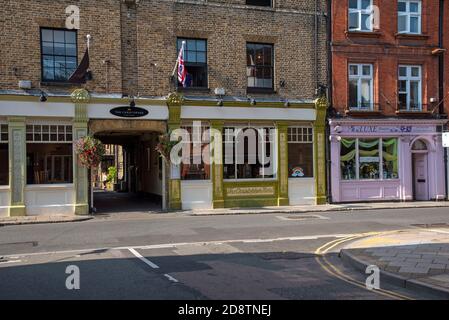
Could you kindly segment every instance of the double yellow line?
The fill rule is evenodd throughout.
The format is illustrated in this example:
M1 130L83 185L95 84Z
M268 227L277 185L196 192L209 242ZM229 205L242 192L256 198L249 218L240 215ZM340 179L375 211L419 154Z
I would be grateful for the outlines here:
M353 278L346 274L341 271L338 267L334 265L326 258L325 254L342 243L357 239L380 234L381 233L372 232L371 233L357 234L342 238L336 239L327 243L320 247L315 251L316 257L315 259L320 266L329 274L345 282L367 290L366 284ZM381 289L373 289L372 291L387 297L391 299L402 300L414 300L409 297L389 290Z

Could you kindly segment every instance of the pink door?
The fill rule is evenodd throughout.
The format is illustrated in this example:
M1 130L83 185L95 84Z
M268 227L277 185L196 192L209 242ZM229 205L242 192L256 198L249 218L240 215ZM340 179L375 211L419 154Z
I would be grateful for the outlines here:
M415 200L422 201L429 200L428 181L427 153L416 153L413 155L414 179L414 192Z

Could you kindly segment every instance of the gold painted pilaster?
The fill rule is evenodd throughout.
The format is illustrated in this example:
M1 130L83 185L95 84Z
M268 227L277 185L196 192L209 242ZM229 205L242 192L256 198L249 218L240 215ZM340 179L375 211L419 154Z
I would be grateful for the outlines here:
M325 129L326 112L328 104L327 100L324 96L316 100L316 110L317 116L314 128L314 137L315 163L316 191L316 205L326 204L327 200L326 195L326 156L325 150L326 146Z
M16 216L26 216L25 197L26 173L26 126L24 117L8 117L9 137L9 178L11 191L10 200L9 216L13 217Z
M168 128L170 133L174 129L180 128L181 116L181 109L184 102L183 96L177 93L170 93L166 101L169 111ZM168 187L168 204L170 210L182 210L181 193L181 179L172 179L172 167L169 160L168 166L170 167L170 173Z
M288 188L288 132L288 124L279 123L277 124L278 144L278 182L279 180L278 187L279 188L278 195L278 206L285 206L289 205Z
M80 165L80 164L77 160L75 153L73 156L74 160L73 162L75 195L75 214L80 215L85 215L89 214L89 186L88 169ZM71 94L72 101L75 105L75 117L73 123L73 138L76 140L88 135L88 126L87 105L90 100L90 96L86 89L77 89Z
M212 132L217 132L217 137L211 137L214 139L213 150L213 157L215 158L211 166L213 183L213 208L224 208L225 205L224 200L223 170L223 149L222 136L224 121L211 121L211 126ZM215 139L219 139L219 142L215 141Z

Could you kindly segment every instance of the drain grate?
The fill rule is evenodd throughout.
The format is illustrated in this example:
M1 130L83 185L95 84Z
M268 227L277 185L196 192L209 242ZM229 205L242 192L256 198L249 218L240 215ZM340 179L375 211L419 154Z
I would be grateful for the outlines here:
M411 226L415 227L424 228L449 228L449 224L447 223L435 223L431 224L412 224Z

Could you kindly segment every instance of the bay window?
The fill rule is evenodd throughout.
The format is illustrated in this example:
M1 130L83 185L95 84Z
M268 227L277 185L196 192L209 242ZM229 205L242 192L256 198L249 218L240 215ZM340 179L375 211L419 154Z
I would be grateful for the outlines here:
M398 72L398 84L399 110L410 111L422 111L421 72L421 66L412 66L400 65Z
M314 176L313 151L314 151L313 144L313 128L309 127L288 127L288 158L289 178L310 178Z
M368 111L373 110L373 65L369 64L349 64L348 68L349 80L349 110L364 110Z
M399 0L398 3L398 32L401 33L417 34L421 34L421 1L417 0Z
M357 138L341 138L340 158L341 176L342 180L377 180L381 179L385 180L398 178L398 138L367 139Z
M224 179L268 179L275 178L276 158L276 132L275 128L265 127L253 128L255 127L228 127L223 129L223 163Z
M9 185L9 160L8 139L9 138L8 131L8 125L6 124L0 124L0 185Z
M373 28L372 23L373 18L372 5L372 0L349 0L349 5L348 20L349 24L348 27L349 31L372 31Z
M32 124L26 126L27 180L27 184L46 184L69 183L73 183L73 137L71 125L48 125Z

